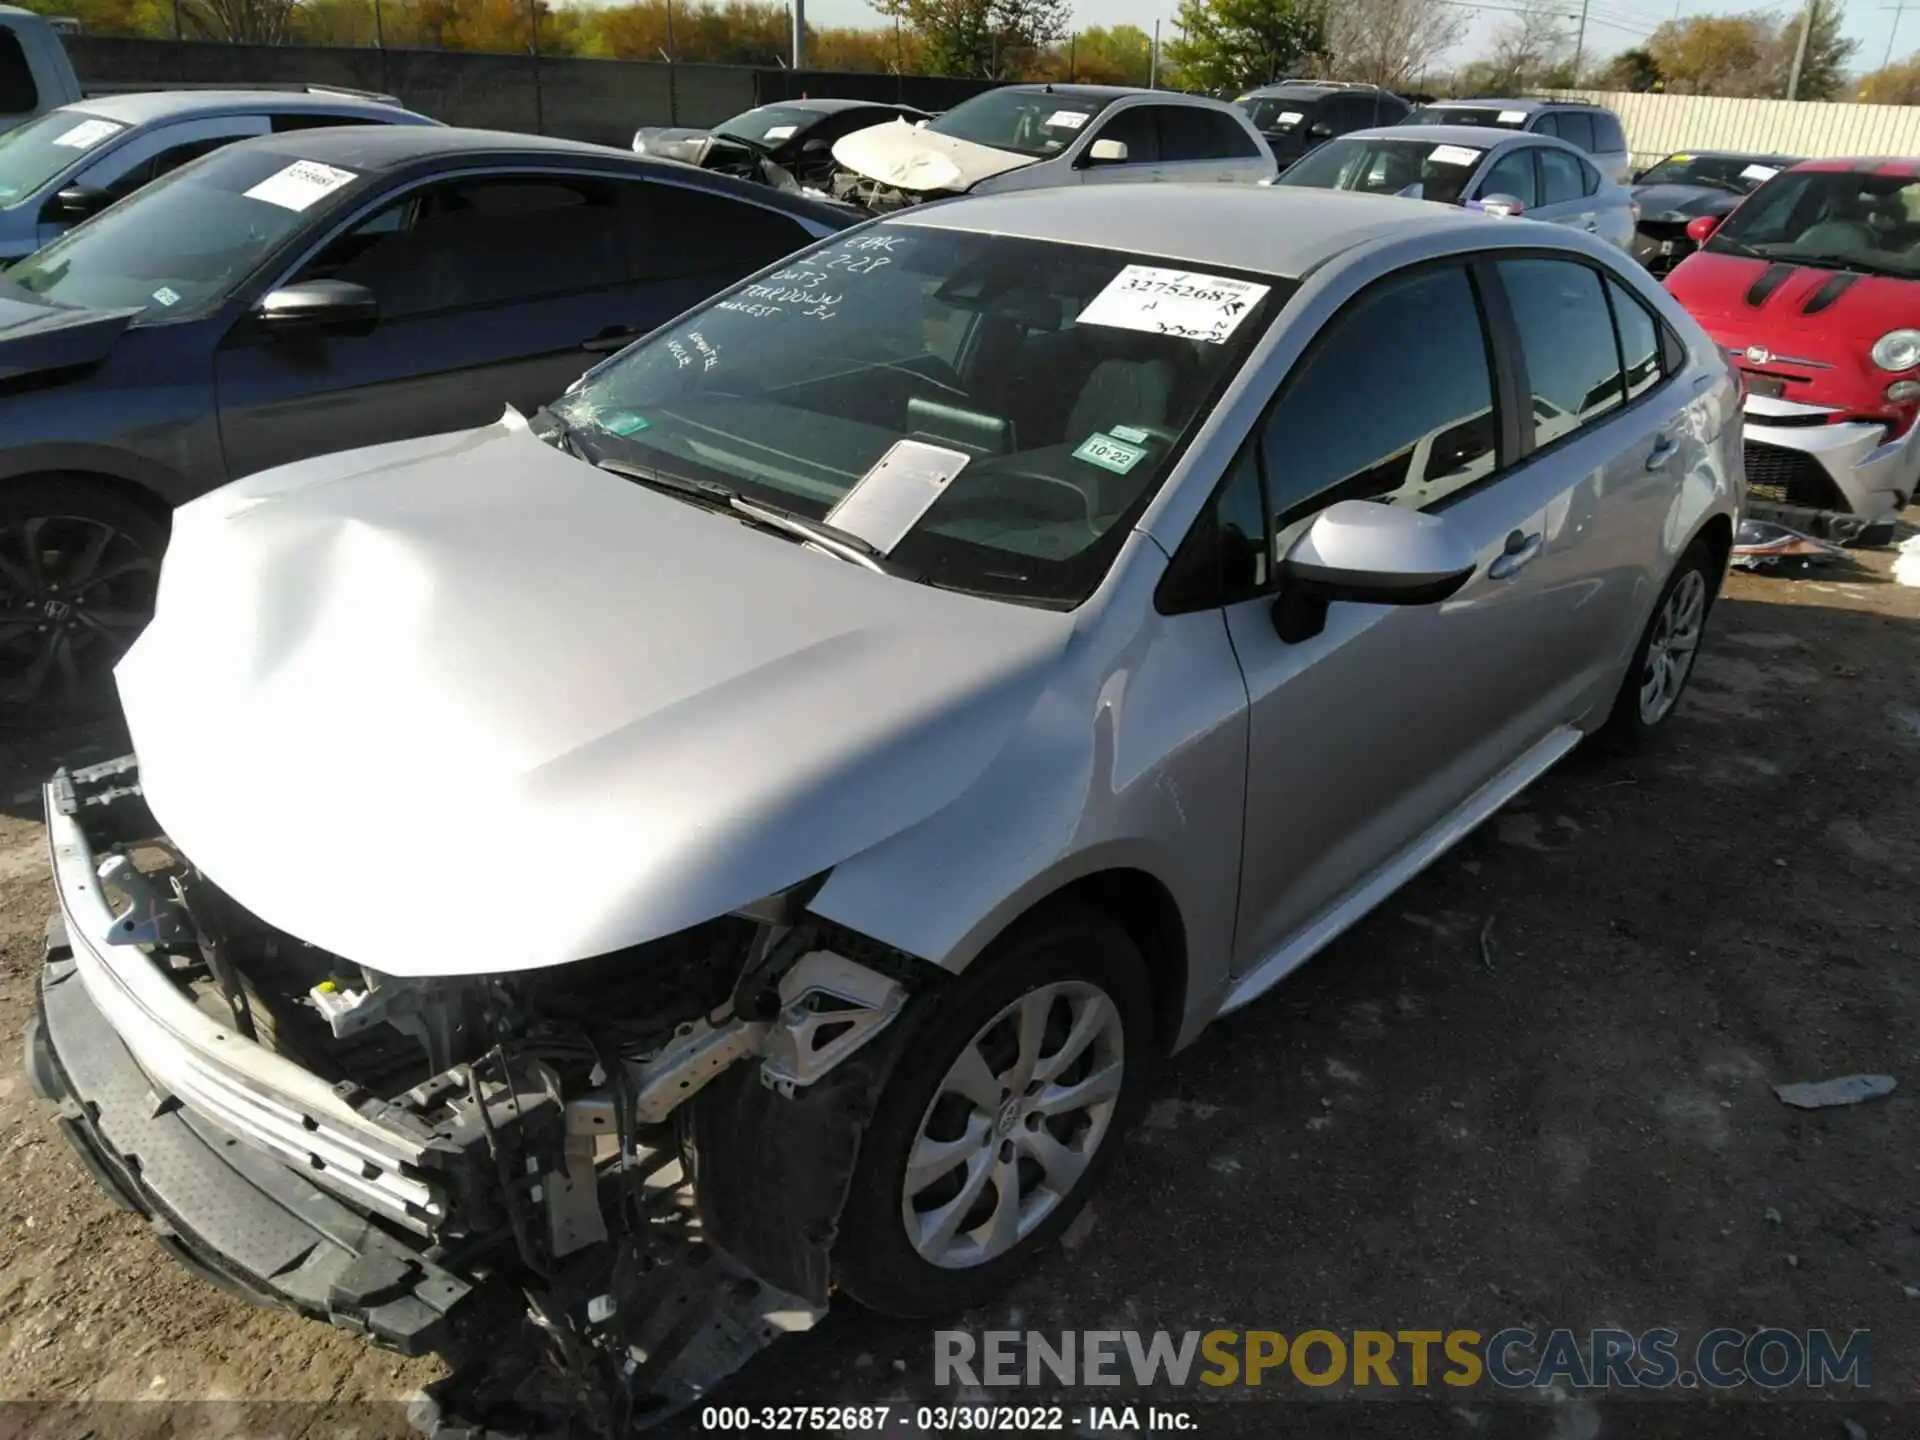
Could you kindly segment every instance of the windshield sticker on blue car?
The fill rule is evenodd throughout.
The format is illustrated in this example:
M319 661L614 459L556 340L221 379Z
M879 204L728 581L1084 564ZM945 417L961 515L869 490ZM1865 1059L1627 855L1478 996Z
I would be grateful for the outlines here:
M357 173L316 162L302 160L287 166L244 192L245 198L263 201L294 212L303 212L328 195L356 179Z
M1079 314L1076 322L1200 340L1217 344L1226 342L1251 309L1268 293L1269 286L1219 276L1153 266L1127 265Z
M168 286L163 286L152 292L151 297L154 301L164 307L170 307L178 303L182 297L179 293Z
M826 521L867 541L883 553L890 553L921 519L972 459L968 453L905 438L893 445L879 461L856 482L825 516Z
M54 145L77 150L90 149L118 133L125 127L115 122L101 119L89 119L67 130L52 140Z
M1139 445L1131 444L1104 433L1096 433L1085 440L1072 453L1075 458L1120 475L1126 474L1146 456L1147 451Z

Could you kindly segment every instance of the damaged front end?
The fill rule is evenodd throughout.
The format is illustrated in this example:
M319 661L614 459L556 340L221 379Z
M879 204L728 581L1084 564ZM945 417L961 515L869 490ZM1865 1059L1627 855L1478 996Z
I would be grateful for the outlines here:
M908 189L876 179L843 163L836 163L827 182L829 195L836 201L855 206L873 215L889 213L934 200L954 198L965 192L951 189Z
M226 895L158 830L131 758L56 777L44 791L59 905L27 1058L36 1090L61 1105L61 1125L97 1178L196 1272L257 1302L285 1305L410 1353L441 1352L453 1367L419 1418L430 1429L455 1417L509 1433L620 1433L690 1403L783 1332L810 1326L827 1308L832 1244L867 1114L905 1031L898 1018L943 972L805 912L808 885L664 938L572 964L503 974L421 979L380 975L273 929Z

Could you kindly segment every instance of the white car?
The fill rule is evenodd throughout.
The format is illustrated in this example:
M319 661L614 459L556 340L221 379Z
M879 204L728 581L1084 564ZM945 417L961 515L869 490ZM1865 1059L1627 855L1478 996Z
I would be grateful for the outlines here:
M1216 100L1163 91L1088 85L1025 85L988 91L927 122L899 121L858 131L833 145L832 196L881 212L936 198L1068 185L1170 181L1264 181L1278 171L1272 152L1243 110Z

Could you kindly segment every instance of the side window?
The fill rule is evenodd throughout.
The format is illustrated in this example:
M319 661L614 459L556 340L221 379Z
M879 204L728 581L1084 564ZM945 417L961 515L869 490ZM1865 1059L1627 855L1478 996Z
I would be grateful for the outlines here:
M1592 196L1597 192L1602 178L1598 170L1592 165L1582 160L1580 164L1583 184L1583 195Z
M1115 140L1127 145L1127 163L1157 163L1160 157L1156 117L1161 106L1136 105L1119 111L1100 128L1095 138Z
M1565 140L1588 152L1592 152L1595 147L1591 114L1584 111L1566 111L1558 114L1558 134Z
M1211 109L1201 109L1194 112L1205 122L1211 137L1210 156L1230 158L1255 158L1259 152L1253 138L1245 126L1231 116Z
M1463 266L1448 266L1382 282L1336 316L1295 368L1263 428L1262 455L1276 525L1284 525L1343 499L1367 499L1424 508L1494 472L1498 433L1486 339L1472 285Z
M459 181L431 186L390 203L327 245L295 278L335 278L366 286L378 299L383 319L509 304L541 297L607 287L623 280L618 207L611 183L556 176L523 176Z
M275 113L269 117L272 133L285 133L322 128L375 123L372 117L310 112Z
M0 30L0 114L11 115L29 114L38 107L39 97L29 61L17 36L11 30Z
M235 135L202 138L172 146L139 163L105 187L115 199L123 197L179 167L245 137Z
M1610 153L1627 151L1626 139L1618 117L1612 111L1594 111L1591 115L1595 136L1595 151Z
M1529 128L1532 133L1561 137L1562 132L1559 126L1559 117L1551 112L1542 112L1537 116L1535 121Z
M688 186L644 181L620 183L623 236L629 271L639 281L658 281L705 274L737 276L751 273L809 243L814 237L792 218L756 204Z
M1536 446L1544 446L1623 404L1622 379L1612 320L1597 271L1572 261L1541 259L1498 260L1498 271L1514 315L1531 392Z
M1643 304L1615 279L1608 277L1606 287L1618 335L1628 398L1636 397L1658 385L1663 376L1663 357L1659 323Z
M1164 162L1215 160L1223 154L1217 134L1208 122L1214 117L1197 107L1162 106L1157 108L1159 116L1160 159Z
M1542 205L1552 205L1577 200L1587 193L1581 163L1576 157L1554 147L1536 147L1540 164Z
M1539 203L1533 155L1537 147L1521 145L1509 150L1499 157L1479 186L1478 193L1481 198L1493 195L1507 195L1519 200L1526 209L1536 208Z

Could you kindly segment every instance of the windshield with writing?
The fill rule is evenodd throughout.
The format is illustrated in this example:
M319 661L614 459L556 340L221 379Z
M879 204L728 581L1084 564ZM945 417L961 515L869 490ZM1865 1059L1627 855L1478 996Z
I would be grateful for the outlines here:
M66 109L49 112L0 135L0 209L27 200L83 156L102 147L128 128L121 123Z
M1920 179L1906 175L1885 175L1860 171L1793 170L1766 182L1734 211L1703 248L1708 251L1903 276L1920 276Z
M1034 604L1076 605L1096 587L1125 536L1293 283L1269 277L1204 272L1113 251L892 223L827 241L763 278L726 292L674 326L587 375L584 385L553 407L581 454L725 486L743 497L852 530L887 552L898 568L928 583ZM903 537L863 531L851 515L910 511Z
M354 173L279 153L228 147L191 163L144 187L1 274L0 281L57 303L90 308L143 310L142 320L177 319L215 306L316 212L353 189Z
M1749 194L1782 170L1797 162L1785 157L1677 154L1669 157L1642 173L1636 183L1643 185L1669 184L1718 188L1737 194Z
M1002 89L980 94L927 123L928 130L972 143L1038 158L1062 152L1095 115L1111 103L1105 99L1026 90Z
M1412 139L1365 139L1342 138L1326 142L1280 176L1277 185L1325 188L1425 199L1446 204L1459 203L1485 152L1471 147Z

